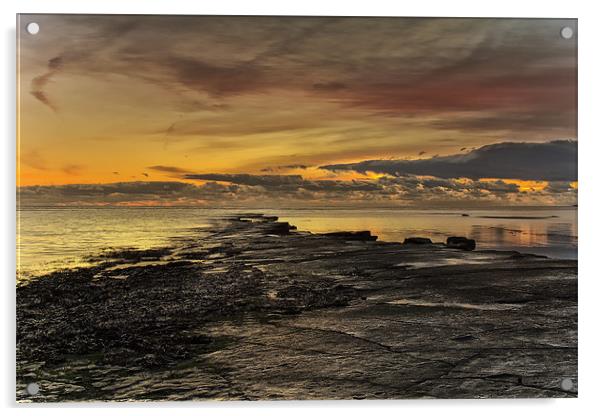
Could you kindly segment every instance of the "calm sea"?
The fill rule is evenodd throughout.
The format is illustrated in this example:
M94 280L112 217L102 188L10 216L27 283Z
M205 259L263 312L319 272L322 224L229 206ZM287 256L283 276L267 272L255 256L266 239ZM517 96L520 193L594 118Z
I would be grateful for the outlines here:
M324 232L346 230L369 230L383 241L400 241L409 236L429 237L434 241L444 241L449 236L464 236L476 239L478 249L516 250L527 253L541 254L556 258L577 259L577 208L537 209L470 210L346 209L250 210L278 216L305 231ZM213 219L226 215L247 211L238 209L158 208L30 208L18 210L17 266L19 277L24 278L68 267L88 265L86 258L103 250L131 247L136 248L149 248L171 245L178 239L190 237L210 228Z

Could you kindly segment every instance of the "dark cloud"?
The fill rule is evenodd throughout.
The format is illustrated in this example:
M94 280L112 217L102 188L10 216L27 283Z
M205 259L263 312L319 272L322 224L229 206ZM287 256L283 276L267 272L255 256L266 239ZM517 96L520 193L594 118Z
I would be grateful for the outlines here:
M206 174L190 174L184 175L185 179L228 182L253 186L266 186L299 185L304 181L301 175L262 175L240 174L228 174L208 173Z
M550 193L559 194L570 192L576 192L576 189L573 188L570 181L559 181L557 182L551 182L546 186L545 191Z
M311 180L305 179L300 175L262 175L240 174L222 174L211 173L207 174L190 174L183 177L187 179L210 181L228 182L235 184L251 186L259 186L269 190L288 191L292 191L301 190L322 192L339 191L377 191L380 189L378 184L371 181L363 181L355 180L351 181L331 180Z
M499 202L522 198L518 185L504 182L500 180L486 181L463 179L420 177L412 175L406 175L394 177L384 177L374 180L354 180L350 181L332 180L308 180L299 175L259 175L237 174L203 174L201 175L186 175L187 179L209 180L254 187L255 191L275 199L288 196L291 203L295 205L295 199L311 199L324 198L330 201L344 200L356 201L360 204L371 201L377 201L388 204L395 201L401 201L412 204L418 204L436 200L440 204L446 202Z
M429 126L440 129L449 130L458 130L467 132L514 131L541 133L548 135L552 134L557 131L563 132L572 130L576 133L575 129L576 125L577 115L576 106L571 109L568 108L561 111L551 111L547 112L542 110L509 111L495 112L491 114L481 114L465 116L459 115L456 117L443 119L429 122Z
M285 170L300 169L304 170L309 168L310 166L309 165L299 164L293 164L289 165L283 165L271 167L268 167L261 169L261 172L271 172Z
M291 165L284 165L276 167L279 169L307 169L311 166L307 165L301 164L293 164Z
M120 182L116 183L96 184L74 184L55 186L30 186L20 188L21 195L48 192L54 192L65 196L78 197L106 196L111 194L136 195L163 195L175 192L179 192L193 186L182 182Z
M442 178L497 178L531 180L558 181L577 181L577 142L569 140L558 140L542 143L506 142L484 146L466 153L415 160L369 160L356 163L320 166L321 168L333 171L351 170L363 173L370 171L398 176L409 174L416 175L427 175Z
M179 174L186 174L190 172L188 170L173 166L157 165L153 165L155 166L148 166L147 169L148 169L164 173ZM149 175L145 174L143 174L147 176Z
M220 66L208 63L201 60L179 57L171 57L168 59L169 65L175 72L176 79L186 87L207 92L213 96L222 96L242 94L248 92L267 89L271 86L267 79L266 70L260 68L255 64L251 62L241 62L234 65L226 65Z
M18 188L19 202L25 206L48 205L78 205L117 204L143 202L175 204L179 202L197 203L209 200L217 200L230 197L234 197L234 193L238 190L238 186L225 186L214 183L200 186L176 181L172 182L125 182L98 184L74 184L54 186L30 186Z
M419 206L474 206L505 203L510 204L520 204L524 199L525 194L520 192L518 185L506 183L500 180L490 181L447 179L424 177L418 177L410 175L395 177L383 177L377 180L381 188L381 195L390 202L403 201L407 204Z
M496 77L487 72L479 73L467 66L466 73L474 73L475 79L465 78L464 75L455 80L448 74L444 74L443 78L435 77L411 84L395 81L395 77L391 73L391 81L375 84L366 84L347 95L339 97L353 105L378 109L391 115L409 113L475 111L494 111L499 112L512 110L519 108L526 112L543 111L545 115L552 116L554 112L564 112L573 111L576 107L576 73L574 67L560 68L546 68L540 71L528 74L513 72L509 74Z

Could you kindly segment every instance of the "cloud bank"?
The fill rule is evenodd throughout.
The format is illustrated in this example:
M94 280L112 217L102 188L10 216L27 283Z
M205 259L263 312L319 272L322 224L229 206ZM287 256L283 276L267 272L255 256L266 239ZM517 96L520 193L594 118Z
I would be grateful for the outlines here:
M30 186L17 188L20 206L66 206L126 205L228 207L281 207L288 208L336 206L343 207L404 206L425 207L519 205L570 205L576 203L577 190L568 182L551 182L542 189L525 192L517 185L499 180L485 181L466 179L451 179L424 177L409 175L352 181L330 180L310 180L294 175L205 174L189 176L205 183L195 184L175 181L165 182L124 182L105 184L82 184L51 186Z
M362 173L369 172L388 174L393 176L412 175L427 175L442 178L468 178L472 179L491 178L530 180L541 181L577 181L577 142L570 140L558 140L544 143L521 143L507 142L487 145L463 154L414 160L368 160L356 163L325 165L320 168L332 171L341 171L350 170Z

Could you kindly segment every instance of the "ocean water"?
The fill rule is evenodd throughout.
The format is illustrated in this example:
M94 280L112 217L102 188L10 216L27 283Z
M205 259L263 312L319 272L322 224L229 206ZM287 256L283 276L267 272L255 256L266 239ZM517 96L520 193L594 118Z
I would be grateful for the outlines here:
M274 215L297 226L299 230L317 232L369 230L383 241L400 241L409 236L429 237L434 241L444 241L449 236L464 236L476 239L478 249L514 250L557 258L577 259L577 208L473 210L346 209L333 209L261 210L178 208L23 208L18 211L17 254L17 279L43 274L63 268L89 265L88 257L107 249L160 247L175 244L177 240L197 235L212 226L214 220L225 215L251 211Z

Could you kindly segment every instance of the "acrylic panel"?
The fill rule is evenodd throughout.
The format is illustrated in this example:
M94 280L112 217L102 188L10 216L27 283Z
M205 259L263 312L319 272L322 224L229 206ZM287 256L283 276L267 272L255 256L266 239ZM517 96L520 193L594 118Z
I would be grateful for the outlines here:
M577 397L577 19L563 19L21 14L17 17L18 91L16 338L16 397L19 402L201 400L266 400Z

